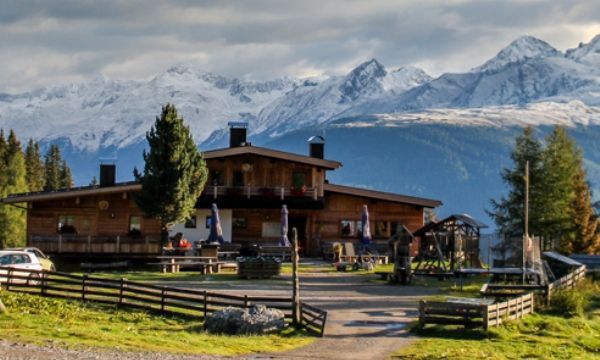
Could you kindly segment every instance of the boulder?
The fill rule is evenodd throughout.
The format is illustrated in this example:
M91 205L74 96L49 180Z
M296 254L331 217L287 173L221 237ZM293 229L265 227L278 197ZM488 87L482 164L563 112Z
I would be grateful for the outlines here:
M248 309L229 307L213 313L207 317L204 326L205 330L210 333L236 335L267 334L282 331L286 326L284 315L280 310L268 308L263 305L257 305Z

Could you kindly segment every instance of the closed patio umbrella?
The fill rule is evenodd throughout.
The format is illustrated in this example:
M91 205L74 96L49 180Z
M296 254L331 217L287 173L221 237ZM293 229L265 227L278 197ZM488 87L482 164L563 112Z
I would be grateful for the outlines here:
M370 248L371 242L372 244L372 239L369 222L369 214L367 205L363 205L361 220L362 224L361 225L361 233L360 237L361 249L364 250Z
M210 233L208 241L210 243L214 243L218 242L220 244L224 244L223 233L220 222L218 209L216 204L212 204L211 211L211 216Z
M280 219L281 227L281 234L279 244L281 246L291 246L290 242L288 238L288 212L287 207L286 205L282 205L281 216L281 221Z

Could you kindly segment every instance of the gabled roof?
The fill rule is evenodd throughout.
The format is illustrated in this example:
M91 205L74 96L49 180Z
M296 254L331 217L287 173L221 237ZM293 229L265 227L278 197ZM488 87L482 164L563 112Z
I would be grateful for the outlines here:
M444 219L436 222L432 222L425 225L421 228L414 232L414 235L421 236L435 228L441 226L450 221L461 221L466 224L474 228L480 229L489 227L487 225L473 218L467 214L452 214Z
M122 183L118 183L113 186L104 187L96 186L88 186L57 190L55 191L45 191L35 192L16 194L12 194L5 198L0 200L3 203L22 203L26 202L50 200L54 199L69 198L81 196L92 195L105 194L120 193L130 191L137 191L141 189L141 184L136 182L124 182Z
M401 203L431 208L437 207L442 205L442 201L436 200L409 196L379 191L365 189L327 183L324 186L324 191L364 197L375 199Z
M204 159L215 159L234 156L245 155L256 155L294 162L306 164L332 170L336 169L342 166L341 162L323 159L302 155L286 152L261 147L253 146L241 146L212 150L203 152Z

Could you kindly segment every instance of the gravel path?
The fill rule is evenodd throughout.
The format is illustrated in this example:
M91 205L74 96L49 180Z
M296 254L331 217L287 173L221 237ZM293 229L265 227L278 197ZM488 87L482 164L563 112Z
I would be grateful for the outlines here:
M407 330L408 324L416 319L418 298L435 293L433 289L408 286L389 285L373 281L373 276L360 276L344 273L315 273L301 275L301 296L304 301L328 311L328 319L324 337L305 347L282 353L269 353L240 357L242 359L387 359L393 352L410 343L412 339ZM187 356L159 353L131 353L131 352L67 349L50 344L46 346L16 344L0 340L0 359L105 359L109 360L134 359L215 359L219 357L203 356ZM170 281L169 286L213 288L224 292L269 295L290 295L290 286L280 282L273 284L264 283L259 285L249 283L183 283L175 284Z

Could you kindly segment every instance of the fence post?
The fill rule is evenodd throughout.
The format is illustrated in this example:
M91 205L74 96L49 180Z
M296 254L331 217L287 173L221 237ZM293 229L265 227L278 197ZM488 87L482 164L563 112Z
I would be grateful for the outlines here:
M58 236L58 253L61 253L62 249L62 236L60 233Z
M117 235L116 240L116 250L115 248L116 253L120 253L120 235Z
M301 324L300 294L299 284L298 269L299 258L298 251L298 239L297 230L294 226L292 229L292 244L293 248L292 257L292 266L293 288L292 306L293 306L292 312L293 318L293 325L298 328Z
M9 268L7 273L7 277L6 290L9 291L10 289L10 285L12 281L12 274L13 270L10 268Z
M41 287L40 291L42 296L45 296L46 294L46 286L47 272L43 272L41 278Z
M82 301L84 301L86 300L85 296L86 292L86 281L88 276L87 275L83 275L82 282L81 297Z
M203 304L203 309L204 317L206 320L207 314L207 292L205 289L204 293Z
M161 313L165 314L164 313L165 305L165 298L166 290L164 286L163 287L161 290Z
M485 331L487 331L489 326L489 307L488 305L484 305L483 308L483 326Z
M123 278L122 277L120 282L119 297L119 304L123 304L125 301L124 296L124 292L126 287L126 283L127 279Z
M243 304L244 309L246 309L250 306L249 305L248 295L244 295L244 306Z
M422 329L424 328L425 324L425 301L421 300L419 303L419 328Z

